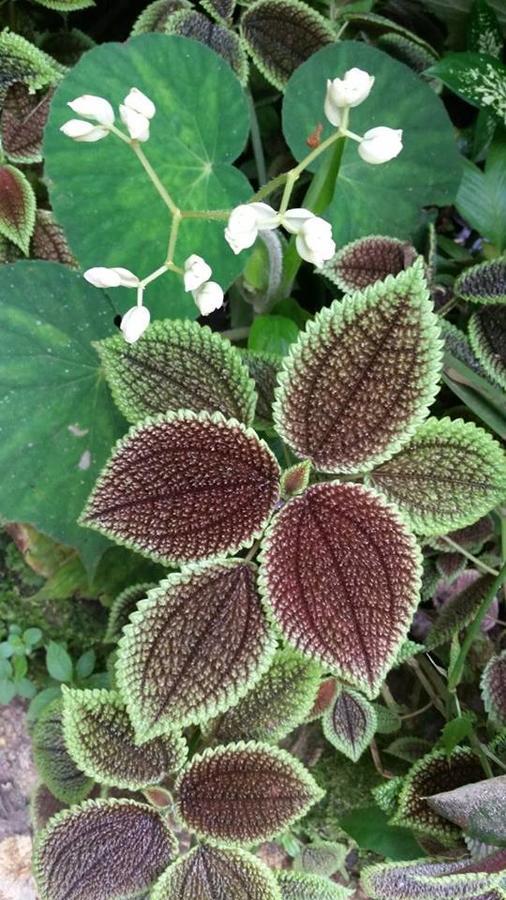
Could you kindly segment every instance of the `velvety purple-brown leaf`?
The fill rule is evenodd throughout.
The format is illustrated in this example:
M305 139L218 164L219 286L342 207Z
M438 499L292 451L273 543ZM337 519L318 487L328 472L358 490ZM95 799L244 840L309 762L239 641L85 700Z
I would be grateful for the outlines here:
M130 430L126 437L119 441L84 511L81 523L92 527L118 542L166 564L178 564L234 552L248 544L262 533L279 496L279 466L266 444L251 430L218 414L180 412L148 420Z
M309 722L313 719L318 718L325 712L331 704L335 696L337 687L337 680L333 677L329 677L322 680L319 690L313 706L308 717Z
M489 715L500 725L506 725L506 651L503 651L500 655L492 657L485 668L482 677L481 686L481 690L485 708Z
M74 268L78 265L71 252L62 229L55 221L52 212L39 209L36 212L35 225L31 241L31 258L59 262Z
M473 553L475 553L480 550L485 542L491 539L494 533L494 521L490 515L485 515L472 524L448 533L446 537L456 543L461 547ZM453 552L451 545L442 537L436 537L431 540L430 544L441 552L445 552L449 554Z
M487 859L474 862L468 859L450 860L430 859L424 858L413 862L393 863L384 863L369 867L364 870L361 883L368 896L381 900L500 900L503 895L502 891L494 889L495 881L490 875L487 866ZM497 865L505 866L505 852L487 858L492 861L493 872L500 871Z
M202 845L196 847L168 869L157 883L150 900L281 900L274 875L265 863L246 851L236 848L225 849Z
M473 314L469 322L469 337L472 348L489 377L506 390L506 305L499 306L483 307Z
M379 280L383 280L389 275L396 275L413 264L418 254L412 245L394 238L382 236L369 236L357 240L345 246L331 259L325 263L322 272L342 290L346 293L363 289Z
M323 793L309 773L295 758L285 751L256 742L240 743L208 750L193 759L178 781L176 788L179 794L179 814L185 826L204 839L220 844L230 843L248 845L268 840L307 812L311 805L321 799Z
M328 483L311 486L302 496L289 501L273 522L266 536L261 569L261 582L275 619L287 640L299 650L322 661L339 676L371 697L376 695L406 636L418 599L421 580L421 554L414 538L396 512L373 492L359 485Z
M11 241L27 255L35 223L35 198L33 190L25 175L18 169L10 165L0 165L0 235Z
M30 94L26 85L17 82L9 88L3 106L0 123L1 135L3 148L7 156L12 162L25 164L38 162L42 161L42 147L43 131L47 118L52 95L52 91Z
M172 861L177 851L177 842L157 812L151 807L128 800L91 800L63 812L51 819L47 827L39 836L34 859L34 868L41 900L121 900L145 892Z
M323 730L327 740L354 762L358 760L373 738L377 725L377 717L375 709L371 703L358 692L342 686L338 691L335 700L323 715Z
M453 596L443 605L435 622L425 638L425 647L432 648L450 641L453 636L472 622L494 579L491 575L486 574L475 579L462 590Z

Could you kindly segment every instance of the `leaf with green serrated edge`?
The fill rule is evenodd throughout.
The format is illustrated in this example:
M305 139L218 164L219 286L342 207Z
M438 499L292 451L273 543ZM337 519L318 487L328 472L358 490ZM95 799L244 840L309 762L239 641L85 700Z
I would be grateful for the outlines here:
M270 839L304 815L312 805L322 799L323 793L307 770L287 752L264 744L252 742L240 743L206 750L203 754L195 756L179 778L176 787L179 798L179 815L184 825L200 837L214 844L237 844L246 846Z
M410 269L336 302L319 313L292 347L279 375L274 410L274 419L281 436L298 455L310 459L316 468L328 472L358 472L387 460L404 446L425 418L438 389L441 361L441 348L437 318L433 311L423 274L423 263L421 259Z
M262 861L246 851L235 848L223 849L202 845L194 849L168 868L156 885L151 895L152 900L221 900L226 897L232 900L281 900L279 890L273 873Z
M430 753L415 764L407 775L399 800L397 811L392 820L392 824L407 827L428 837L432 837L450 846L459 836L459 830L432 810L428 804L426 798L436 793L481 780L484 774L479 758L468 748L457 748L448 756L444 750Z
M178 35L196 40L205 45L224 58L231 67L243 85L247 85L249 70L248 59L242 43L237 34L222 24L213 22L200 12L192 10L183 10L173 14L167 22L165 29L166 33Z
M135 423L151 415L185 409L195 411L220 412L227 418L235 418L247 424L253 422L256 400L255 387L238 350L216 333L196 323L166 320L153 323L142 338L134 344L127 344L120 334L95 345L104 366L104 371L117 406L129 422Z
M216 744L224 744L231 741L250 740L278 743L307 717L314 703L320 681L321 667L288 649L278 651L269 668L239 703L228 710L216 720L212 720L205 725L206 736Z
M41 900L66 900L71 897L81 900L124 900L144 893L173 860L177 852L177 842L158 813L152 807L129 800L91 800L62 812L51 819L46 829L38 836L34 858L34 871Z
M379 280L383 280L389 275L396 275L410 267L418 256L417 252L412 245L394 238L383 236L369 236L352 242L339 250L334 257L326 262L320 271L346 293L364 289Z
M377 45L380 49L385 51L396 59L405 64L414 71L419 74L423 73L428 67L438 60L438 54L432 50L428 50L417 42L396 33L386 33L379 38Z
M370 490L360 485L333 483L313 485L303 495L288 502L275 518L266 535L262 550L261 585L274 618L288 642L303 652L327 665L334 673L372 698L376 695L404 640L417 604L421 580L421 556L417 543L396 511Z
M390 817L393 815L397 807L398 799L404 783L404 779L401 775L382 782L376 787L372 789L372 793L378 805L383 812Z
M0 268L0 332L3 341L0 356L0 430L10 438L0 443L0 468L7 476L3 479L0 512L7 520L27 522L59 541L78 548L86 565L92 569L108 544L103 538L77 526L76 520L87 496L110 452L111 445L121 432L121 419L112 402L90 341L102 339L112 328L112 313L107 303L97 303L95 290L78 274L63 266L48 262L24 261ZM23 359L23 371L21 375L19 359Z
M44 828L52 817L66 808L66 804L60 801L53 795L45 784L41 783L37 785L32 794L30 802L30 815L34 833Z
M327 740L342 753L354 762L358 760L373 738L377 725L377 718L375 709L371 703L358 692L341 686L338 690L335 700L324 714L322 721L324 734Z
M482 54L486 54L500 59L504 43L501 29L496 14L491 8L486 0L474 0L468 28L468 48Z
M458 552L452 553L442 553L437 556L436 561L436 565L439 573L448 581L453 581L466 567L466 558Z
M68 102L85 93L103 95L117 108L132 84L156 101L156 113L151 123L151 136L145 147L146 156L176 203L184 209L228 209L245 201L253 192L246 178L231 162L242 152L249 130L248 105L242 87L227 63L213 51L194 40L174 35L143 34L124 43L103 44L85 53L59 86L53 100L44 143L45 170L50 188L51 204L58 222L63 226L71 248L83 269L98 265L111 266L126 265L141 278L158 268L165 258L170 221L167 207L142 169L130 147L112 137L95 143L74 143L58 130L69 117ZM175 261L180 267L191 253L203 256L211 267L214 279L226 288L240 272L245 262L231 252L224 238L223 221L196 219L182 223L179 233ZM153 318L196 318L198 311L191 294L185 292L182 278L172 272L150 284L146 300ZM131 305L131 291L119 287L113 294L123 309ZM150 210L147 218L139 210Z
M90 498L80 522L157 561L170 565L231 554L260 536L278 499L279 466L267 445L251 430L234 420L226 420L221 414L193 413L181 409L178 413L149 419L130 430L126 437L119 441Z
M47 706L41 714L34 729L32 744L36 766L41 778L55 797L63 803L75 803L84 799L91 792L94 781L79 769L67 749L64 738L63 729L63 705L61 699L57 699Z
M167 774L181 769L187 757L187 746L183 737L177 732L171 732L145 743L140 748L135 742L135 734L125 706L119 694L105 690L63 690L63 725L65 741L69 753L81 770L98 782L109 786L133 790L161 782Z
M430 742L420 738L414 737L400 737L393 741L384 751L397 758L407 762L412 763L426 755L430 750L431 746Z
M506 862L502 853L501 859L496 861L497 868L489 870L487 860L473 862L469 859L446 861L425 858L413 862L399 863L385 863L366 868L362 874L361 884L367 895L380 900L465 900L500 900L504 896L501 890L494 891L495 879L489 872L500 871Z
M446 353L449 353L462 362L475 372L484 376L484 369L472 350L467 335L451 323L443 319L441 322L441 333L444 340Z
M377 722L376 725L376 731L381 734L390 734L398 731L401 727L402 722L398 713L380 704L373 704L373 709L375 713ZM420 647L417 649L420 650L424 648Z
M309 483L311 472L311 463L307 459L285 470L282 474L280 489L282 499L287 500L295 496L304 492Z
M329 877L345 866L345 859L348 853L348 849L347 844L329 841L319 840L310 843L303 846L299 853L294 859L294 868L305 873Z
M351 112L351 128L360 135L376 125L403 129L403 151L397 158L381 166L369 165L358 156L356 141L345 141L333 198L324 215L332 224L334 239L338 247L365 235L388 235L410 241L419 225L421 208L428 205L445 205L454 201L461 179L462 161L455 141L453 127L441 102L432 89L406 66L379 50L355 40L344 40L318 51L294 73L286 89L283 107L283 132L292 152L298 161L308 155L307 139L318 125L323 125L322 142L335 131L323 113L327 78L341 77L350 68L357 67L373 75L375 82L369 97ZM315 169L328 164L329 149L309 167Z
M469 337L472 348L485 370L488 376L506 390L506 307L484 307L473 314L469 322Z
M495 529L493 518L489 515L485 515L472 524L448 533L447 537L458 544L463 548L469 551L474 552L481 550L484 544L493 537ZM441 537L435 537L429 542L431 546L443 553L452 554L453 552L451 545Z
M64 70L58 63L21 36L5 29L0 34L0 98L6 89L16 82L21 82L27 85L30 91L36 91L56 83L61 77Z
M308 716L308 721L314 720L322 716L325 711L331 704L336 692L337 686L337 680L331 676L322 680L313 706Z
M154 588L156 584L150 583L142 583L144 584L134 585L121 592L115 599L110 609L107 628L104 638L104 643L116 643L121 637L124 626L128 623L130 616L135 610L139 601L147 596L148 591Z
M506 456L498 444L486 431L460 419L452 420L446 418L439 420L431 418L420 427L408 445L395 457L384 463L367 477L367 482L382 492L406 514L414 530L426 536L441 534L470 524L493 508L506 493Z
M500 725L506 725L506 651L498 655L491 658L484 669L481 681L481 689L482 697L486 712Z
M284 871L277 874L282 900L346 900L351 897L349 890L323 877L313 874L304 874Z
M499 258L478 264L466 270L457 278L454 288L455 294L470 302L489 304L506 303L506 258Z
M32 187L24 174L13 166L3 164L0 168L0 234L11 241L27 255L29 251L30 240L34 229L36 202Z
M40 260L58 262L76 269L77 264L69 249L62 229L56 222L51 212L46 210L36 209L35 224L31 242L31 254L32 258Z
M42 150L43 130L48 114L52 91L39 92L30 94L27 86L21 83L16 83L9 88L2 109L0 123L3 150L11 162L18 163L33 163L42 161Z
M401 644L396 659L396 666L400 665L420 652L424 649L422 645L408 639Z
M241 350L242 357L248 368L249 372L255 383L258 397L255 414L258 419L268 423L272 422L272 411L274 400L274 393L277 382L277 378L281 365L281 360L273 354L268 354L255 351Z
M165 32L166 23L174 13L183 9L192 9L192 4L187 0L156 0L148 5L138 17L132 29L131 35L135 36L146 33L153 32Z
M371 12L365 12L355 11L344 6L341 12L342 18L354 26L360 28L369 33L377 34L381 35L387 32L393 32L401 36L416 42L420 46L425 48L427 52L434 51L432 47L413 31L409 30L399 23L390 18Z
M308 5L298 0L258 0L248 7L241 20L242 35L247 49L261 73L276 87L283 90L292 73L306 60L327 43L332 43L335 39L335 35L329 22Z
M64 13L66 13L89 8L95 6L94 0L34 0L36 3L49 9L58 11Z
M211 565L187 568L181 573L171 575L141 601L126 627L120 644L116 670L119 687L125 701L139 740L145 740L172 728L205 721L235 703L246 694L270 664L276 645L263 612L256 585L256 567L238 559Z
M426 71L429 76L438 78L455 93L471 104L491 111L500 119L506 122L506 105L504 89L506 82L506 67L497 59L489 55L469 51L461 53L450 53Z
M236 0L201 0L201 4L207 12L219 21L231 19L236 5Z

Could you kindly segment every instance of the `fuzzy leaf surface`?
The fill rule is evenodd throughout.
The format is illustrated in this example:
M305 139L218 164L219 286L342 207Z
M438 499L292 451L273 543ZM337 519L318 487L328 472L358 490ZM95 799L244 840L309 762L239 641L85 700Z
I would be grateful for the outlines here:
M110 609L107 628L104 638L104 643L116 643L120 639L124 626L128 623L130 616L135 610L139 601L145 598L149 590L156 586L151 583L142 583L144 584L133 585L127 588L116 597Z
M373 738L377 725L377 718L375 709L371 703L357 691L343 687L338 689L337 695L334 702L324 714L323 719L323 727L324 735L330 743L354 762L358 760Z
M257 400L256 413L257 418L266 423L272 423L274 395L278 375L281 365L280 359L272 354L263 353L247 350L243 350L241 355L255 384L258 398Z
M120 642L116 669L119 686L139 739L144 740L171 728L202 722L237 702L258 679L268 666L275 650L275 642L263 611L256 585L256 567L237 560L189 569L168 577L139 604Z
M169 865L177 853L177 842L159 815L152 807L129 800L91 800L63 812L51 819L47 827L38 838L34 860L34 870L41 900L66 900L71 897L81 900L123 900L144 893Z
M171 16L166 25L165 30L167 34L174 34L193 39L205 45L225 59L237 76L242 85L247 84L249 70L248 59L241 41L237 34L222 24L210 21L206 16L195 10L182 10Z
M131 35L135 36L146 33L155 32L164 33L168 22L171 16L176 12L183 9L192 9L192 4L187 0L154 0L141 12L132 29Z
M270 839L305 814L312 805L323 797L323 793L312 777L297 760L285 751L264 744L252 742L239 743L207 750L202 754L195 756L179 778L176 788L179 793L179 814L185 826L209 842L226 845L230 843L246 846Z
M46 210L36 209L35 224L31 242L31 257L35 259L56 262L75 268L76 262L70 251L62 229L56 222L51 212Z
M389 275L395 276L411 266L417 257L417 252L412 245L395 238L372 235L352 242L339 250L335 256L324 264L321 272L346 293L364 289L379 280L383 280Z
M35 216L36 202L32 187L24 174L14 166L8 165L0 165L0 234L11 241L27 255L29 250L30 241L35 224Z
M235 8L236 0L202 0L202 5L210 15L211 15L219 21L231 19Z
M347 853L347 848L346 844L318 839L313 842L304 845L297 856L294 860L294 868L307 874L312 874L329 877L339 870L344 866Z
M118 443L89 500L80 522L167 566L236 552L260 535L278 499L279 466L266 444L252 431L233 420L227 420L220 414L193 413L182 410L177 413L150 419L135 427Z
M421 557L416 541L396 512L373 492L359 485L329 483L311 486L302 496L289 501L273 522L264 541L261 570L261 585L276 621L288 642L303 652L327 665L334 673L372 698L376 695L405 638L417 603L421 580Z
M394 458L384 463L368 476L368 482L381 491L390 501L395 502L408 517L415 531L425 535L443 534L470 524L491 510L506 495L506 456L496 441L484 430L462 420L438 419L431 418L421 426L407 446Z
M361 884L368 895L378 900L501 900L502 892L494 890L495 879L488 874L485 864L486 860L474 863L467 859L448 862L425 858L414 862L381 864L366 868L363 873Z
M329 22L308 5L298 0L258 0L248 7L241 20L242 33L247 49L258 68L268 81L282 91L293 72L319 49L335 40L335 36Z
M146 742L140 748L135 742L135 734L125 706L119 694L105 690L65 690L63 720L65 742L71 756L82 771L99 783L133 791L162 781L168 773L180 770L186 760L187 746L182 736L173 732Z
M63 68L53 59L24 38L6 28L0 34L0 98L11 85L20 82L24 84L33 92L54 84L61 78Z
M484 543L488 541L493 537L495 528L493 518L489 515L485 515L472 524L448 533L447 537L468 551L476 553L482 548ZM453 552L451 546L441 537L435 537L430 543L434 547L441 552L449 554Z
M232 741L251 740L277 743L288 734L308 716L314 704L320 683L321 671L319 666L289 649L278 651L271 665L254 686L240 701L206 726L206 734L211 735L214 744L225 744Z
M37 769L41 778L54 796L63 803L77 803L87 797L93 787L93 780L79 768L73 758L69 753L65 741L63 727L63 707L62 700L58 698L47 706L40 715L34 730L32 743L34 757Z
M32 794L30 804L30 813L31 821L34 832L38 832L44 828L52 817L66 808L67 804L60 801L53 795L45 784L39 782Z
M350 894L348 890L326 878L321 877L315 874L303 874L283 871L278 873L278 882L281 892L281 900L348 900Z
M333 677L329 677L322 680L313 706L308 717L308 722L321 717L331 704L336 693L337 685L337 680Z
M49 9L61 12L66 13L89 8L95 6L94 0L35 0L36 3Z
M392 820L392 824L408 827L427 837L431 837L450 845L459 837L460 831L436 813L429 805L426 798L437 793L482 780L483 772L479 759L468 748L457 748L448 756L446 751L435 751L417 762L409 772L400 795L397 812Z
M499 258L480 263L464 271L457 279L454 287L455 293L470 302L489 304L495 304L506 303L506 258Z
M469 322L469 337L472 348L489 377L506 390L506 306L484 307L473 314Z
M256 399L254 383L242 361L239 351L217 333L192 322L155 321L141 339L133 344L127 344L121 334L96 344L114 400L128 422L135 423L151 415L186 409L194 411L220 412L227 418L234 418L247 424L253 421Z
M481 692L486 711L492 717L494 721L501 725L506 725L506 651L497 656L493 656L489 661L483 672L481 683Z
M439 328L429 297L421 260L408 270L334 303L319 313L292 347L279 376L273 419L282 437L299 456L309 458L317 469L328 472L356 472L379 464L401 449L425 418L438 389L441 360Z
M156 885L152 893L152 900L221 900L226 897L235 900L281 900L278 886L275 878L270 869L259 859L246 851L236 848L224 849L203 845L197 847L168 868Z
M474 619L482 602L493 582L494 576L485 574L469 585L446 602L439 612L438 617L425 638L425 645L429 649L451 641L452 637L471 623Z
M22 83L16 83L9 87L1 113L0 126L3 148L9 160L15 163L28 164L42 161L42 150L43 130L47 117L52 94L52 91L40 92L30 94L27 87Z
M506 838L505 818L506 814L506 776L502 775L458 788L452 791L437 794L428 798L428 802L431 808L440 815L454 823L473 837L486 843L504 845Z

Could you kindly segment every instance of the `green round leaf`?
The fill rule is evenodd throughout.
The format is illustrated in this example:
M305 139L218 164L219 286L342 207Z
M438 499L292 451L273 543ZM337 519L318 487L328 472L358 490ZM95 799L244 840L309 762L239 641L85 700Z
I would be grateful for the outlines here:
M230 164L242 151L249 129L248 107L241 86L226 62L208 48L189 38L145 33L123 44L104 44L86 53L63 81L55 95L45 135L44 154L52 204L56 218L64 228L72 250L84 269L98 265L127 267L142 278L158 268L165 260L170 224L169 212L129 146L112 135L96 143L74 143L58 130L72 116L66 103L86 92L106 97L116 109L133 84L150 97L158 108L151 124L151 138L141 147L168 191L183 209L227 209L244 201L252 192L245 177ZM225 287L239 274L243 262L231 252L224 238L224 221L187 220L181 224L175 262L180 266L191 253L201 254L213 268L213 279ZM169 272L148 287L146 303L156 318L196 317L197 309L190 294L184 292L181 277ZM132 302L132 292L119 287L115 294L123 309ZM101 301L95 293L94 305Z
M49 675L56 680L62 682L66 682L71 680L73 672L73 665L70 657L66 650L61 644L51 641L48 646L46 654L46 664Z
M338 246L365 235L378 234L409 238L416 227L421 207L432 204L444 205L454 200L461 177L461 164L452 126L443 105L432 89L403 64L371 46L353 41L346 41L321 49L295 72L287 86L283 109L283 131L292 151L299 161L308 153L307 139L319 124L323 124L322 141L334 131L323 112L327 79L342 75L351 67L359 67L376 77L370 96L358 107L351 110L349 128L360 134L379 125L403 129L404 148L398 157L383 165L369 165L358 156L356 141L348 140L345 145L333 201L325 214L333 225L333 234ZM327 159L323 153L314 166Z

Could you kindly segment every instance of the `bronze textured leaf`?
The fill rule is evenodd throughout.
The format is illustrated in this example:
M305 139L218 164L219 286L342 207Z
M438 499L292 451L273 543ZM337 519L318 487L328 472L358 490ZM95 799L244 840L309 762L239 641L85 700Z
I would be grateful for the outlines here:
M71 252L62 229L55 221L52 212L47 210L37 209L35 217L35 225L31 241L31 258L57 262L76 268L77 264Z
M233 552L251 543L262 532L279 497L279 465L266 444L252 431L233 420L227 420L220 414L194 414L183 410L178 413L157 417L131 429L127 436L119 441L90 498L80 523L90 526L116 541L168 565L206 559Z
M437 618L426 636L425 645L429 649L451 641L452 637L472 622L493 582L494 576L486 574L478 578L449 599L440 610Z
M469 337L472 348L489 377L506 390L506 305L502 306L486 306L480 309L472 315L469 324Z
M133 614L120 642L116 667L118 683L139 740L144 740L171 729L205 721L238 701L255 683L268 666L277 645L262 607L256 584L256 567L241 560L224 562L192 568L171 576L148 594Z
M328 879L314 874L301 874L294 872L279 871L278 876L278 882L281 892L281 900L347 900L350 896L348 889L344 888Z
M416 542L397 512L374 492L360 485L333 483L313 485L303 495L288 502L274 520L264 540L261 569L261 584L274 618L287 641L297 649L321 661L334 673L372 698L376 695L404 640L417 604L421 580L421 554Z
M344 687L339 687L334 701L323 716L323 729L325 736L329 742L356 763L373 738L377 725L377 717L375 709L371 703L358 692Z
M366 868L363 873L361 883L368 896L381 900L501 900L503 893L499 888L495 890L496 879L493 872L487 871L487 859L474 862L468 859L445 861L424 858L410 862L380 864ZM504 852L500 852L495 864L504 868L505 863Z
M278 356L258 351L243 350L241 355L255 384L258 397L256 409L256 417L264 423L272 423L272 411L274 400L274 393L281 362Z
M196 10L183 10L171 16L166 25L165 32L169 34L176 34L196 40L204 44L224 58L229 64L243 85L247 84L249 70L248 59L241 41L238 35L223 24L210 21L206 16Z
M299 456L309 458L317 469L328 472L359 472L379 464L401 449L425 418L438 389L441 361L440 328L432 307L424 276L423 263L421 258L409 269L334 303L320 312L292 346L279 376L274 411L274 420L281 436Z
M63 725L63 704L60 697L46 707L41 714L34 729L32 746L37 769L42 780L56 798L63 803L75 803L84 799L91 792L94 783L92 779L80 769L68 751L64 738Z
M340 249L336 255L325 263L321 271L328 278L346 293L364 289L379 280L384 280L389 275L396 275L413 264L418 254L412 245L395 238L375 235L358 239Z
M305 814L312 805L323 797L323 793L312 777L296 759L286 752L262 743L239 743L207 750L203 754L194 757L179 779L176 788L179 794L179 815L184 825L203 839L219 845L236 844L247 846L268 840Z
M30 94L27 87L21 83L16 83L11 86L7 93L1 114L0 126L3 149L9 160L15 163L28 164L42 161L42 147L43 131L48 114L52 91Z
M494 656L490 659L485 668L482 676L481 687L482 696L486 711L497 724L502 725L506 725L506 653L504 650L500 655Z
M107 628L104 638L104 643L117 643L121 637L124 626L128 623L130 616L135 610L140 600L145 598L149 590L156 586L152 583L141 583L125 588L115 599L110 607Z
M151 900L282 900L274 874L261 860L246 851L236 848L223 849L201 844L168 868L157 883L151 895Z
M129 800L90 800L62 812L51 819L46 829L38 837L34 859L34 871L41 900L123 900L145 892L173 860L177 851L177 842L159 814L152 807Z
M506 261L503 257L477 264L466 270L457 278L454 288L455 294L470 302L489 304L506 303Z
M24 174L16 167L9 165L0 165L0 235L11 241L28 256L30 241L35 225L35 197L32 187Z
M192 4L187 0L153 0L141 13L135 23L131 32L132 36L146 33L155 32L165 33L167 25L174 13L184 9L192 9Z

